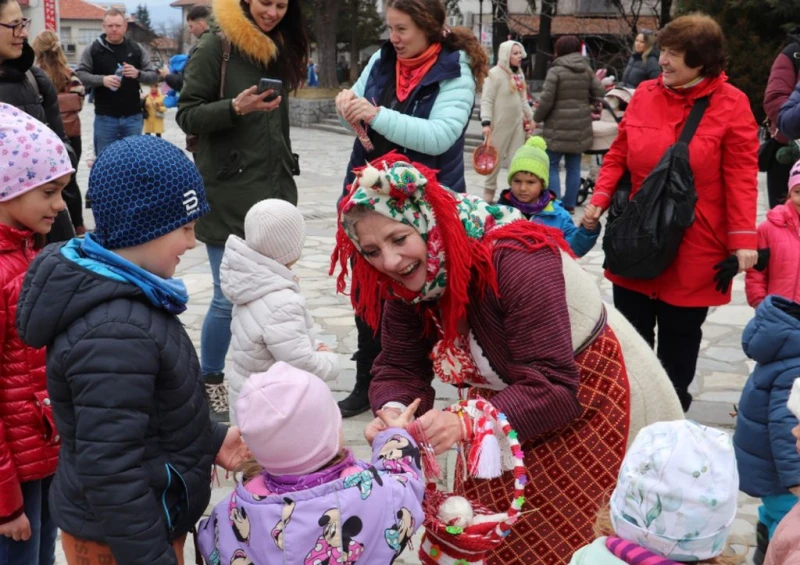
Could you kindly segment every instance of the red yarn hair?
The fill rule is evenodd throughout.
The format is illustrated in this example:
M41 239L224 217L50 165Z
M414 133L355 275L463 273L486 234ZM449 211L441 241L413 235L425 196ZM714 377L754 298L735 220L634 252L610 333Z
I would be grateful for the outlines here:
M455 195L440 185L436 177L437 171L418 163L411 163L428 181L423 189L425 201L429 204L441 234L447 267L446 287L438 302L441 314L442 339L452 342L458 335L457 325L459 321L466 318L467 306L471 287L478 296L488 291L498 294L497 278L492 258L494 249L510 248L532 252L545 248L557 253L561 250L573 255L561 231L524 220L516 221L504 226L492 227L492 217L487 222L484 236L478 240L468 236L460 218ZM394 299L413 300L418 294L375 269L359 252L344 230L340 216L348 212L351 197L358 188L357 183L362 167L354 170L356 177L347 196L340 202L336 244L331 259L330 275L334 274L338 263L340 270L336 283L337 292L346 294L346 279L349 271L348 265L352 260L351 289L350 296L356 314L377 331L380 324L382 301ZM395 150L371 162L372 166L378 168L398 162L410 162L408 158Z

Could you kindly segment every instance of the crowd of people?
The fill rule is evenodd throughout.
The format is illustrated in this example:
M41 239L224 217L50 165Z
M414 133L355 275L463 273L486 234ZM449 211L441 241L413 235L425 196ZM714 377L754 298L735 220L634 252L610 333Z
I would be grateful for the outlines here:
M336 113L355 138L339 199L330 291L350 294L358 333L355 389L337 404L327 384L340 374L339 355L319 339L293 268L301 256L307 231L298 203L299 162L289 138L289 93L316 80L302 8L298 0L217 0L188 12L191 33L198 39L179 71L156 70L144 48L126 37L126 16L114 8L106 11L102 35L83 52L76 72L69 68L55 32L43 32L28 44L28 24L16 0L0 0L0 565L53 564L58 530L67 565L182 565L188 535L208 565L393 563L410 548L415 532L441 518L427 489L436 457L458 449L452 492L485 512L480 518L505 537L486 557L486 564L741 563L729 540L740 491L760 498L755 563L800 564L800 285L800 158L786 165L800 133L800 46L795 37L776 59L767 86L768 139L759 146L759 130L746 95L727 81L723 33L713 18L695 13L637 35L621 86L635 89L582 216L575 218L583 154L593 144L593 113L606 92L574 36L560 37L537 105L532 108L522 63L527 51L515 40L501 43L494 67L470 29L448 26L442 0L389 0L385 8L388 39L364 66L356 82L335 97ZM708 309L731 302L731 280L741 272L754 314L741 339L755 367L744 386L734 435L686 419ZM197 351L178 317L190 299L175 267L198 240L205 244L214 290ZM479 187L466 186L464 136L479 91L482 132L509 164L507 177L496 167ZM94 92L94 154L85 205L93 210L94 226L85 226L75 173L82 153L80 113L87 87ZM419 552L424 563L470 564L465 555L449 556L473 518L448 517L452 547L424 536ZM577 260L598 244L606 211L604 242L613 306ZM342 420L372 410L364 435L373 449L370 461L358 460L345 441ZM167 109L161 79L179 94L176 121L186 135L186 151L161 138ZM215 465L235 473L237 485L207 514ZM434 380L455 386L463 400L458 410L435 404ZM767 171L770 212L757 227L758 169ZM522 474L503 473L506 455L522 460ZM503 416L475 410L484 401Z

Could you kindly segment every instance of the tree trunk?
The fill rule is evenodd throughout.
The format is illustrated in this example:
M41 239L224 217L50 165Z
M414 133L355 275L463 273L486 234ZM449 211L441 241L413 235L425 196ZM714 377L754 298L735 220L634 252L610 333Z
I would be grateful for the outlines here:
M671 12L673 0L661 0L660 21L660 27L663 27L668 24L671 20Z
M325 88L334 88L338 87L336 76L336 52L337 16L341 0L314 0L314 30L317 43L317 63L319 71L319 86Z
M558 0L542 0L541 6L539 32L537 38L535 64L532 78L535 80L544 80L549 66L549 56L552 51L551 30L552 17L554 13L555 3Z
M352 25L350 43L350 58L351 64L349 80L354 85L358 78L358 65L360 58L360 37L358 30L360 4L360 0L350 0L351 4L351 19Z
M508 0L496 0L492 3L494 16L493 21L493 46L494 60L497 60L499 45L507 40L509 35L508 20L509 11L508 8Z

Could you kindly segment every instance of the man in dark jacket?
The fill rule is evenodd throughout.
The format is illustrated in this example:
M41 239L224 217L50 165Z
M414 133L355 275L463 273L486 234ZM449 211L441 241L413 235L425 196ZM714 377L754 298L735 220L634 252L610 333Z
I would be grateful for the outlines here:
M788 35L789 45L776 57L771 69L764 97L763 106L769 121L769 133L772 138L770 142L770 153L767 170L767 186L769 207L773 208L784 200L787 193L787 186L791 165L781 163L774 157L778 150L787 145L789 140L778 130L778 116L780 109L789 98L800 78L800 26Z
M102 559L122 565L176 565L183 538L202 515L209 502L212 465L216 463L230 470L243 460L246 450L237 429L211 422L196 352L177 315L185 310L188 296L182 282L171 278L182 254L195 246L193 223L209 211L201 177L180 149L159 138L138 135L111 145L94 163L89 188L94 197L95 233L62 245L48 246L36 259L24 281L17 312L17 326L21 340L36 348L47 347L47 377L53 418L62 442L59 464L50 491L50 514L62 533L62 543L68 558L92 542L106 546Z
M125 36L127 25L124 14L115 8L106 12L103 21L104 33L83 51L76 74L85 87L94 89L95 110L94 135L94 145L96 158L109 145L115 141L131 135L141 135L143 123L140 89L142 84L149 85L157 83L158 75L143 47Z
M20 18L21 28L12 30L13 35L23 40L21 53L19 57L0 60L0 101L16 107L45 124L61 138L70 152L73 168L77 165L75 155L64 132L63 125L58 105L58 97L54 86L45 73L33 65L35 57L33 50L27 42L29 24ZM58 215L50 233L47 237L47 242L59 242L72 238L75 234L69 212L65 210ZM78 186L73 178L62 193L69 209L80 211L80 195ZM76 218L76 225L82 225L82 218Z
M187 27L191 35L199 40L201 36L209 31L209 25L208 21L211 14L209 8L203 5L196 5L187 13ZM165 75L164 79L167 85L173 90L179 93L183 85L183 72L171 73ZM188 57L189 59L197 48L197 43L188 50Z

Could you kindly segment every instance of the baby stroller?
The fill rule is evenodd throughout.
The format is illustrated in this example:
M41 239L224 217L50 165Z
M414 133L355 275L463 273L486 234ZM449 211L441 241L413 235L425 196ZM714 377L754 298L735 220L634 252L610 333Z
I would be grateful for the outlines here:
M608 91L602 101L602 109L599 120L593 121L593 142L591 148L584 153L593 157L594 161L586 178L581 178L579 189L576 201L578 205L583 205L593 192L598 172L601 165L603 156L608 152L618 132L618 126L622 119L633 94L633 90L621 87L614 87Z

